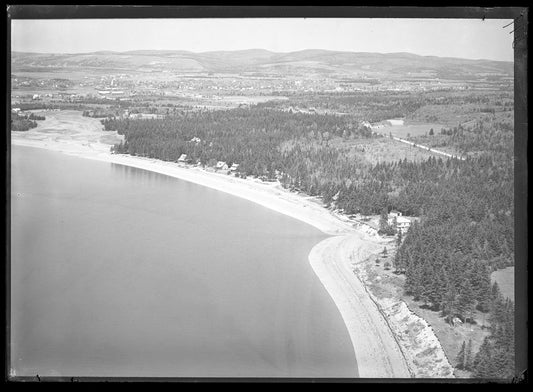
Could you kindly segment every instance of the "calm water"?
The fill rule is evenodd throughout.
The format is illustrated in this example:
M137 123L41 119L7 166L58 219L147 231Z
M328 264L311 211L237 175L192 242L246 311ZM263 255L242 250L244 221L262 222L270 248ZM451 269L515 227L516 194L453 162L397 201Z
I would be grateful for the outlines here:
M335 305L312 271L307 259L310 249L325 236L310 226L242 199L180 180L129 167L71 157L54 152L24 147L12 147L11 225L11 363L17 375L115 376L228 376L355 377L357 373L353 350L347 330Z

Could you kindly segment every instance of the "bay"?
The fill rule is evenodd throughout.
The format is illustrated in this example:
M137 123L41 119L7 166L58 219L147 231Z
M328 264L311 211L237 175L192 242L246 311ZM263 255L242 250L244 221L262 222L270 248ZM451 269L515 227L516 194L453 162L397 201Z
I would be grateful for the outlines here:
M338 310L309 265L307 257L311 248L326 236L315 228L246 200L160 174L120 165L83 159L36 148L13 146L11 152L11 244L10 248L11 318L11 366L16 375L159 377L357 377L357 366L349 336Z

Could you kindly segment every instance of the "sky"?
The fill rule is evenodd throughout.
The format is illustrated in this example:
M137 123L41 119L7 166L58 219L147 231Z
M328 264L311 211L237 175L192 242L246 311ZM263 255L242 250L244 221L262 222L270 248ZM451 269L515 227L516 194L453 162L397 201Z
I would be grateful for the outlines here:
M11 20L11 50L16 51L50 53L78 53L100 51L123 51L147 49L168 50L183 50L198 52L225 50L264 49L276 52L288 52L309 49L323 49L343 51L387 53L406 52L427 56L452 57L509 61L514 59L512 44L512 25L504 29L512 20L498 19L437 19L327 18L234 18L230 19L73 19L51 20Z

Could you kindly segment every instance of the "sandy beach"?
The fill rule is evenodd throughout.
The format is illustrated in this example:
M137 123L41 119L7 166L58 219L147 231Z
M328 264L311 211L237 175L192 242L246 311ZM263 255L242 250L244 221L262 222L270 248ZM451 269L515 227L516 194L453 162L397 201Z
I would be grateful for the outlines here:
M317 244L310 253L309 258L312 267L322 283L326 288L336 304L347 327L357 357L359 374L361 378L408 378L412 376L403 353L386 321L364 288L363 284L353 272L350 265L365 260L370 254L379 252L381 245L364 233L356 232L347 235L331 237Z
M159 173L221 191L253 202L311 225L325 233L332 236L316 245L309 254L309 261L314 271L335 302L344 320L354 348L361 378L410 378L412 373L393 332L382 314L365 290L363 284L353 272L351 266L383 248L379 237L362 229L354 222L325 208L313 198L287 191L278 183L264 183L259 180L238 178L224 174L206 171L201 168L147 158L109 153L111 132L104 132L98 120L83 117L77 112L57 112L51 116L45 112L47 119L36 128L26 132L12 132L12 144L49 149L84 158L124 165ZM72 118L84 125L72 130Z

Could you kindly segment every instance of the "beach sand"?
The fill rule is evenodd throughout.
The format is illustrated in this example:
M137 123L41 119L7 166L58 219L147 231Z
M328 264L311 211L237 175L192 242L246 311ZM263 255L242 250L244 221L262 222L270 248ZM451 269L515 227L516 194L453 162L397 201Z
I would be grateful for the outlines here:
M383 315L365 290L363 285L350 267L350 263L361 262L371 254L383 249L380 238L363 230L354 222L325 208L313 198L287 191L278 183L266 183L253 179L242 179L227 175L206 171L200 168L148 158L109 153L109 148L110 132L103 132L99 120L83 117L77 112L45 112L47 119L36 128L26 132L11 132L12 144L49 149L84 158L124 165L159 173L201 185L243 198L311 225L332 237L326 239L315 246L310 253L309 260L314 271L335 302L344 320L353 345L361 378L410 378L411 374L406 361L392 331ZM84 126L76 127L80 121Z
M353 272L351 264L359 263L381 250L381 244L364 233L356 232L351 234L327 238L315 246L310 253L309 258L311 265L315 272L334 300L348 329L357 359L360 378L411 378L411 373L403 353L385 319L364 288L363 284Z

